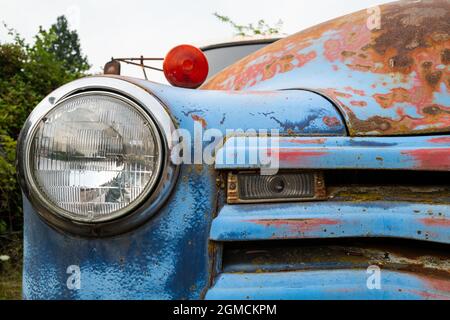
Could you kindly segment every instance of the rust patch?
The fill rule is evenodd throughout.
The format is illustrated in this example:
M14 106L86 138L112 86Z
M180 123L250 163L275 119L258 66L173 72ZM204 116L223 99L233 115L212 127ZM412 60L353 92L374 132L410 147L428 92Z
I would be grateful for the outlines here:
M450 282L448 279L444 279L427 276L419 276L419 278L425 285L425 286L434 291L438 291L436 293L432 292L422 291L410 290L413 292L418 294L423 297L427 299L433 299L450 300Z
M374 99L378 102L378 104L384 108L388 108L392 107L395 103L402 103L407 102L411 99L410 94L406 89L400 88L396 88L392 90L390 91L392 92L385 94L375 94L373 95Z
M352 100L354 101L350 101L350 103L352 106L363 107L367 106L367 102L363 101L358 101Z
M428 106L423 109L423 112L426 114L434 115L438 115L442 113L449 113L450 115L450 111L446 110L445 110L443 106L435 105L430 105L432 106Z
M430 86L435 87L439 84L443 74L442 71L433 71L435 72L430 72L425 75L426 80Z
M406 290L412 293L416 294L424 298L424 299L435 300L449 300L450 298L449 296L442 294L438 294L425 291L413 290Z
M375 131L380 132L389 132L391 128L391 120L389 119L378 116L371 117L367 120L363 121L357 118L352 114L350 114L350 121L352 125L351 129L354 131L358 131L371 132Z
M331 199L338 201L349 201L361 203L365 203L369 201L397 201L416 202L433 204L436 203L443 203L450 204L450 187L437 187L417 188L403 185L387 186L353 186L332 186L327 188L328 196Z
M346 98L349 99L347 98L352 98L353 96L351 94L337 91L332 91L336 97Z
M450 135L449 137L445 137L433 138L429 140L428 141L432 143L441 144L441 143L444 144L449 144L450 146Z
M420 110L422 115L425 116L429 115L429 118L413 118L409 115L405 115L402 108L397 108L396 113L399 117L399 120L390 118L378 116L374 116L364 120L360 120L352 113L348 114L350 127L349 128L352 133L356 132L370 134L374 133L376 134L381 133L386 135L391 134L410 133L411 128L414 128L423 125L430 124L430 122L437 121L436 125L422 130L417 129L416 133L433 133L431 132L441 133L442 131L440 123L450 123L450 108L446 108L443 106L433 105L424 108ZM390 108L389 102L383 99L383 104Z
M422 63L422 67L425 69L430 69L433 65L434 64L430 61L427 61Z
M284 161L290 163L294 163L297 165L301 165L312 161L316 158L327 154L327 152L323 152L301 149L303 150L297 150L293 148L281 148L274 150L268 150L267 153L268 157L275 157L281 161Z
M446 65L450 64L450 49L447 48L443 50L441 54L441 62L445 65Z
M446 279L428 278L422 278L422 280L427 284L429 288L434 289L438 291L443 292L450 293L450 281Z
M252 223L269 227L283 228L287 228L291 232L295 232L302 233L312 231L319 230L325 226L331 225L335 225L339 224L340 220L330 219L315 219L311 218L309 219L278 219L256 220L250 220L246 221Z
M450 148L438 148L436 149L419 149L403 152L401 153L403 154L411 156L417 163L416 169L427 170L450 170Z
M342 56L346 57L350 57L355 55L356 54L355 52L347 51L346 52L345 50L341 52Z
M398 72L405 73L409 74L412 70L412 68L414 64L414 59L411 57L403 55L396 55L398 56L391 57L389 60L389 65L392 70Z
M200 122L200 123L202 126L202 128L206 128L207 127L207 123L205 119L204 118L197 115L191 115L191 118L195 121Z
M287 140L288 142L298 144L324 144L326 140L325 138L319 138L317 139L301 139L303 140L297 139L291 139Z
M249 89L257 83L273 78L278 74L301 68L309 63L312 71L315 64L329 63L334 74L330 81L326 79L314 80L315 78L299 72L298 85L322 91L332 99L338 101L348 123L350 135L394 135L415 133L450 132L450 106L438 102L437 93L444 94L442 88L450 89L450 71L444 67L450 63L450 2L446 0L424 0L396 2L380 6L381 10L381 29L369 30L367 26L368 12L364 10L323 23L276 42L252 54L221 72L204 85L202 89L236 90ZM357 86L346 81L354 76L351 71L373 74L373 83L362 83ZM358 109L364 104L355 95L367 96L365 115L364 119L360 118ZM397 104L396 117L386 117L382 109L392 107ZM337 79L342 79L342 87L334 87ZM410 106L399 110L398 102ZM376 89L384 87L382 92ZM318 58L319 51L323 56Z
M324 124L328 126L329 127L335 127L340 125L341 124L340 120L336 117L330 117L326 116L322 119L324 123Z
M440 38L431 39L431 35L448 35L450 27L450 21L449 2L444 0L438 1L422 1L411 4L399 2L389 6L384 7L381 13L382 21L381 19L382 28L379 35L376 38L372 46L376 52L382 55L393 49L397 52L399 56L405 56L411 51L420 48L428 48L433 45L432 41Z
M347 92L348 91L361 96L365 96L365 92L366 91L357 89L350 87L346 87L344 88Z
M419 220L425 225L429 226L433 226L450 227L450 219L448 219L445 217L441 217L437 218L427 217L428 218L423 218Z

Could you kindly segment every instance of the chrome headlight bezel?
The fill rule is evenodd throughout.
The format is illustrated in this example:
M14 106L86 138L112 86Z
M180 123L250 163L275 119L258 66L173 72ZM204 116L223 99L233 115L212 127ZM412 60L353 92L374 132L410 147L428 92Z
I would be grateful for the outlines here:
M179 168L170 161L170 154L172 147L172 139L176 134L176 128L166 107L154 96L144 89L123 79L104 77L92 77L75 81L56 90L44 99L32 112L26 122L19 137L17 148L18 158L17 162L19 179L23 192L37 213L51 226L61 231L83 236L109 236L125 232L136 227L146 221L155 214L169 196L178 176ZM73 220L62 214L59 208L55 206L42 196L34 180L30 164L31 153L30 148L39 123L46 115L63 102L77 96L88 94L108 95L122 100L131 105L150 123L157 137L160 153L160 159L157 173L153 181L146 186L145 190L134 204L115 212L113 218L103 221L85 221Z

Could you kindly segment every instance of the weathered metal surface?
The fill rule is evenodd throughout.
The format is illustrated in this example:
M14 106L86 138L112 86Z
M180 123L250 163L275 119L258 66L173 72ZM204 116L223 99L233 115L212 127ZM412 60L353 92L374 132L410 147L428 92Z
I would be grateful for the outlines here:
M202 124L203 129L217 129L224 132L228 129L234 130L241 129L245 131L252 129L278 130L280 134L287 135L313 136L318 135L347 135L344 121L332 103L319 95L304 90L252 92L233 92L192 90L172 87L132 78L125 78L126 80L142 87L154 94L167 105L176 121L187 117Z
M216 173L212 165L200 164L183 164L181 170L179 180L167 203L149 222L137 229L122 235L108 238L82 239L58 232L43 222L24 196L24 239L25 245L23 294L26 299L200 299L209 286L213 261L211 252L215 250L208 245L210 224L216 212L217 202ZM285 133L339 135L345 134L345 127L333 105L318 95L304 91L292 92L270 92L265 94L209 92L181 89L138 80L132 80L138 82L143 94L154 94L163 101L179 127L194 135L194 123L198 124L202 129L214 128L225 134L226 129L278 129ZM81 290L70 290L67 286L68 275L65 270L73 264L81 268ZM68 86L80 90L105 87L104 77L80 79ZM124 84L130 85L131 79L108 77L107 84L109 89L123 92ZM59 89L48 97L59 98L71 89L66 86ZM336 118L332 126L324 124L323 117Z
M24 196L24 254L23 295L27 299L200 299L209 284L210 262L208 251L208 234L212 217L215 211L215 176L210 167L183 166L178 185L168 202L153 219L138 229L116 237L87 239L73 237L59 232L51 228L40 219ZM69 275L65 272L70 265L80 266L81 288L77 290L70 290L67 286Z
M216 173L213 165L195 164L181 165L180 179L167 203L148 223L133 231L116 237L97 239L83 239L61 233L51 228L40 219L28 201L24 199L25 239L24 267L24 297L30 299L200 299L210 286L217 249L210 245L210 226L218 208L217 197ZM145 94L154 94L163 102L180 128L185 129L193 136L195 123L203 129L215 128L225 135L227 129L277 129L284 135L318 136L305 139L314 144L334 136L342 136L346 134L345 126L334 106L319 95L305 91L236 92L198 91L174 88L134 79L109 77L112 91L118 83L132 83L142 89ZM280 238L297 237L303 233L310 237L322 235L334 236L338 234L370 236L387 235L448 243L449 239L448 206L368 202L361 205L346 203L341 206L346 209L341 213L333 203L314 203L297 206L310 208L315 215L304 225L295 221L294 226L300 228L293 230L283 223L273 225L250 215L257 210L261 212L281 210L277 216L261 215L278 221L296 205L276 206L248 206L242 213L245 221L228 219L222 227L223 213L231 208L226 205L214 223L211 238L220 239L216 230L225 226L230 230L226 235L231 242L234 231L236 239L250 239L255 235L268 240L273 235ZM67 286L67 268L74 265L81 268L81 289L71 291ZM78 80L73 85L81 90L105 87L96 84L96 78ZM430 145L446 149L449 141L447 136L437 136L429 139ZM325 212L333 213L320 219L315 219ZM343 216L345 210L349 211L350 220ZM306 216L310 211L302 209L300 213ZM427 157L424 162L434 161L434 157ZM241 210L242 206L234 206L232 210ZM295 218L299 212L292 210ZM347 223L337 222L338 218Z
M435 204L422 204L402 202L371 202L359 203L327 201L323 202L253 205L226 205L220 211L218 216L214 219L211 227L210 238L217 241L237 241L260 240L289 239L311 239L361 237L389 237L411 239L445 243L450 244L450 208L447 204L443 205Z
M270 143L258 141L267 138L249 137L243 138L237 137L229 138L223 147L219 150L216 160L216 169L250 169L264 167L262 161L270 157L278 160L279 168L284 169L388 169L446 171L450 171L450 145L449 136L412 136L410 137L353 137L317 137L313 138L295 137L276 137L270 138ZM251 154L261 154L265 156L258 157L258 162L252 160ZM246 156L236 157L242 153Z
M327 299L334 299L338 300L345 299L411 299L415 300L430 299L450 299L450 279L445 278L387 270L382 270L381 277L381 290L369 289L367 284L370 274L367 274L366 269L352 270L335 270L313 271L285 272L261 273L226 273L219 275L214 285L206 294L206 299L214 300L219 299L245 300L252 299L271 299L296 300L306 299L310 300Z
M387 202L394 201L405 201L425 204L426 203L446 204L450 205L450 186L421 186L419 181L420 177L417 177L418 180L416 185L412 185L401 181L395 185L346 185L345 179L340 186L334 186L327 188L328 198L337 201L349 201L361 203L369 201L383 201ZM430 183L434 182L432 179Z
M346 119L351 135L398 135L440 132L450 132L450 2L446 0L423 0L394 2L370 10L357 12L313 27L276 42L248 56L218 74L205 84L201 89L236 90L267 90L297 88L307 88L320 91L337 102Z
M296 271L313 270L358 269L365 269L375 265L385 270L389 270L432 274L436 276L450 278L450 254L445 245L439 245L415 241L395 239L353 239L305 240L298 241L240 242L230 244L226 243L222 263L224 273L234 273L243 272L250 273Z

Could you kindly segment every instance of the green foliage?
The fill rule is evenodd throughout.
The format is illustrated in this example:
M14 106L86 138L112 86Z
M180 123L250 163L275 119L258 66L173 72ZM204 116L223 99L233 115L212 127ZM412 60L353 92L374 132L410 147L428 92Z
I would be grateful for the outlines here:
M2 234L6 232L7 228L7 226L5 222L1 220L0 221L0 234Z
M227 16L221 15L216 12L212 14L222 22L229 24L233 27L236 36L246 36L269 35L277 35L281 34L281 30L283 25L283 21L281 20L278 21L275 26L271 26L262 19L259 20L256 24L250 23L246 25L240 25L232 20Z
M22 126L32 109L49 93L63 84L83 76L90 67L86 57L82 55L77 32L69 30L66 18L62 16L57 18L57 22L47 30L40 28L32 45L26 43L17 32L4 26L13 40L8 43L0 43L0 232L18 230L22 227L21 193L16 180L15 155L16 141Z
M65 16L61 16L57 18L57 22L47 31L41 29L40 32L42 42L44 49L55 56L63 65L68 73L73 74L80 74L89 69L89 65L87 59L87 57L82 55L78 35L76 31L69 30L68 22Z
M22 260L23 252L22 235L18 232L13 234L0 236L0 289L0 300L21 299L22 275Z

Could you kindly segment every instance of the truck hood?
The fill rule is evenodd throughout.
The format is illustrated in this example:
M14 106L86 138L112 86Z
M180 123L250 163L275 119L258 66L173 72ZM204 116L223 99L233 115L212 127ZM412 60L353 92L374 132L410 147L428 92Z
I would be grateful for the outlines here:
M425 0L396 2L361 11L323 23L278 41L248 56L220 72L201 87L201 89L230 90L275 90L302 88L318 92L334 101L340 110L347 124L351 136L413 135L450 132L450 2L446 0Z

